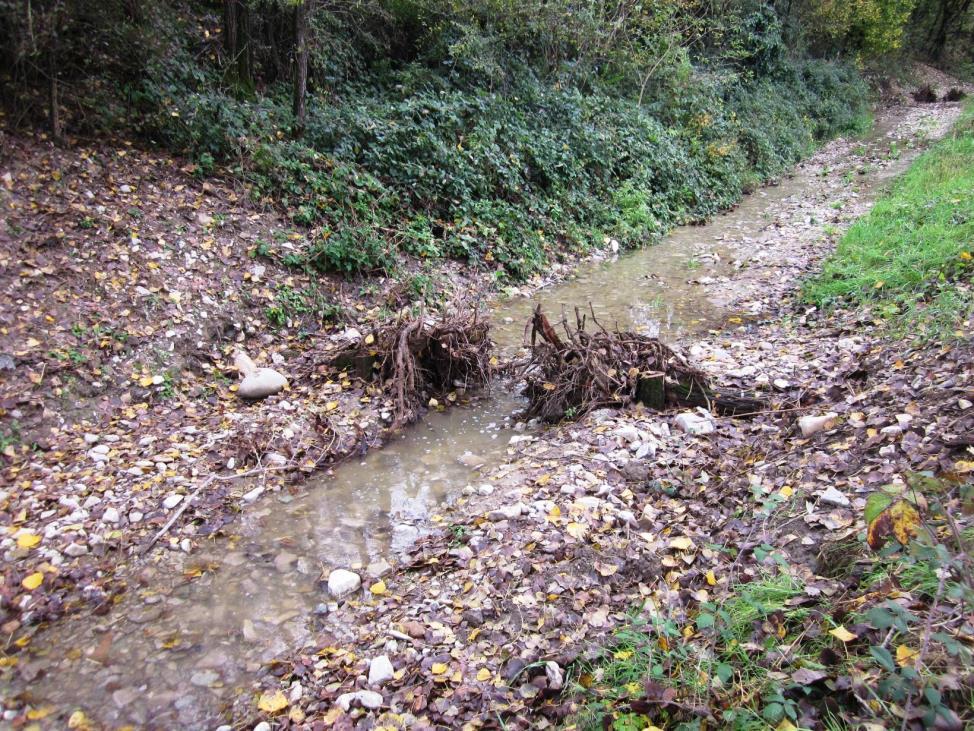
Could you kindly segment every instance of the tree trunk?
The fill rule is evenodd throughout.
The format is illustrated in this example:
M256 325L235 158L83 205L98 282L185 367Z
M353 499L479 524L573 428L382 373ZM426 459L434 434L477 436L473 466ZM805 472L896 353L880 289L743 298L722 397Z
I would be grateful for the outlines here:
M58 75L58 55L60 28L60 7L56 7L52 19L52 31L48 53L49 99L49 122L53 139L56 144L60 144L63 140L62 123L60 113L60 95Z
M308 15L308 0L303 0L295 9L295 56L296 62L294 71L293 102L293 112L295 119L295 133L297 137L304 133L306 119L306 99L308 68L308 52L307 37Z
M237 74L239 82L247 92L252 92L255 86L253 76L253 47L251 35L251 17L249 7L240 0L236 0L237 4L238 35Z
M239 49L239 45L237 31L238 26L237 15L237 6L238 0L224 0L224 50L227 57L228 68L234 68L236 64L236 59Z

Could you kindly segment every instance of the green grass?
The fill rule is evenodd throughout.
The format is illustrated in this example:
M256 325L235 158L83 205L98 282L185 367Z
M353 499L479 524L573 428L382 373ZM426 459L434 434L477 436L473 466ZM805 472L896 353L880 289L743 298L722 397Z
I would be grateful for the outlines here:
M783 696L781 682L772 675L778 668L795 663L800 655L802 664L814 666L819 648L817 642L803 641L799 650L787 649L793 642L797 648L810 616L806 609L786 607L788 600L804 593L803 583L782 572L736 587L731 597L722 605L703 604L696 619L697 629L705 633L689 642L683 633L685 629L670 619L658 617L650 619L638 614L614 635L614 643L600 661L579 671L575 690L582 709L572 724L581 731L608 728L624 731L649 727L650 719L630 708L629 701L642 698L647 680L676 690L680 700L691 705L698 700L703 706L712 693L728 701L722 720L724 727L742 731L773 728L794 710ZM661 705L659 715L651 720L659 727L676 721ZM744 703L730 700L746 698ZM679 724L673 728L690 728Z
M840 241L836 251L827 261L821 274L805 284L804 299L825 308L837 305L873 305L876 315L886 320L894 331L915 333L924 338L942 337L955 330L974 308L971 275L974 270L971 258L974 247L974 105L969 105L950 135L916 160L866 216L855 223Z

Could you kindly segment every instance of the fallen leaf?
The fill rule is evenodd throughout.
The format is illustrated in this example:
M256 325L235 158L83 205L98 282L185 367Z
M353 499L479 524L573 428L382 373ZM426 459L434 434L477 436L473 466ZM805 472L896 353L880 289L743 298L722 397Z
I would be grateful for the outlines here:
M484 682L490 680L493 674L486 668L481 668L476 675L476 679L481 682Z
M21 583L23 587L30 591L31 591L39 587L43 582L44 577L42 573L36 572L25 577Z
M370 592L374 595L382 595L387 593L387 588L384 580L379 580L379 581L370 586Z
M448 666L444 663L433 663L431 666L431 673L435 675L441 675L446 673Z
M695 547L692 540L685 536L673 538L669 545L672 548L679 550L690 550Z
M896 663L902 667L912 666L919 655L919 651L912 649L902 643L896 650Z
M566 525L566 532L571 536L579 540L583 539L587 532L586 526L576 522L571 522Z
M21 533L17 538L17 543L18 547L28 549L37 546L41 541L41 536L31 533Z
M260 696L257 704L259 709L266 713L273 714L283 709L288 706L288 699L280 689L272 693L265 693Z
M840 626L828 631L830 634L845 643L849 642L857 638L857 636L849 631L843 626Z

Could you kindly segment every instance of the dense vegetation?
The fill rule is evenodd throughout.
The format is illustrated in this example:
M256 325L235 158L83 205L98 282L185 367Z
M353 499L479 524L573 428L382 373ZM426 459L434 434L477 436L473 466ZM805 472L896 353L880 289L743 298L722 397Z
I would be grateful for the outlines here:
M2 1L0 15L6 69L2 90L9 124L20 125L46 117L55 137L123 131L192 157L200 174L220 168L250 182L255 197L285 208L296 223L310 228L304 264L342 272L393 271L404 258L454 257L488 265L502 278L524 278L561 253L583 251L612 237L625 247L643 244L676 223L699 220L733 203L743 192L792 165L819 140L863 126L867 91L851 61L900 48L911 13L939 3L908 0L860 0L851 11L836 3L745 0L540 2L416 0L357 0L340 6L302 0L226 0L222 3L119 0L103 3ZM816 61L803 50L850 59Z
M864 218L857 221L840 242L835 254L827 261L822 274L806 285L805 297L818 305L872 303L878 315L890 320L895 327L931 337L943 336L970 315L974 300L970 286L974 231L974 108L970 105L951 135L922 156Z

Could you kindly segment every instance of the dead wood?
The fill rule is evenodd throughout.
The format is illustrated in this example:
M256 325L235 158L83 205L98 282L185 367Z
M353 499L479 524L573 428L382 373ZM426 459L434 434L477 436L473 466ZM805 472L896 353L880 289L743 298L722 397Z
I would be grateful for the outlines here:
M382 381L384 391L390 394L393 402L392 428L397 429L418 419L423 406L431 397L460 387L470 389L488 385L491 377L490 361L492 345L489 335L489 322L479 316L475 308L468 313L456 315L437 321L422 314L414 318L406 318L379 328L358 344L332 358L332 365L339 367L352 367L362 376L371 376Z
M655 409L664 409L670 406L703 406L724 413L747 413L761 410L766 404L756 399L717 393L711 388L707 376L658 339L630 332L608 330L598 322L593 311L583 314L576 308L574 326L563 319L560 325L565 334L564 339L543 313L539 304L525 330L525 340L530 329L531 355L527 361L519 365L519 375L526 382L525 393L529 400L527 416L552 421L575 417L600 407L619 407L638 402ZM590 321L593 327L591 332L586 329Z

